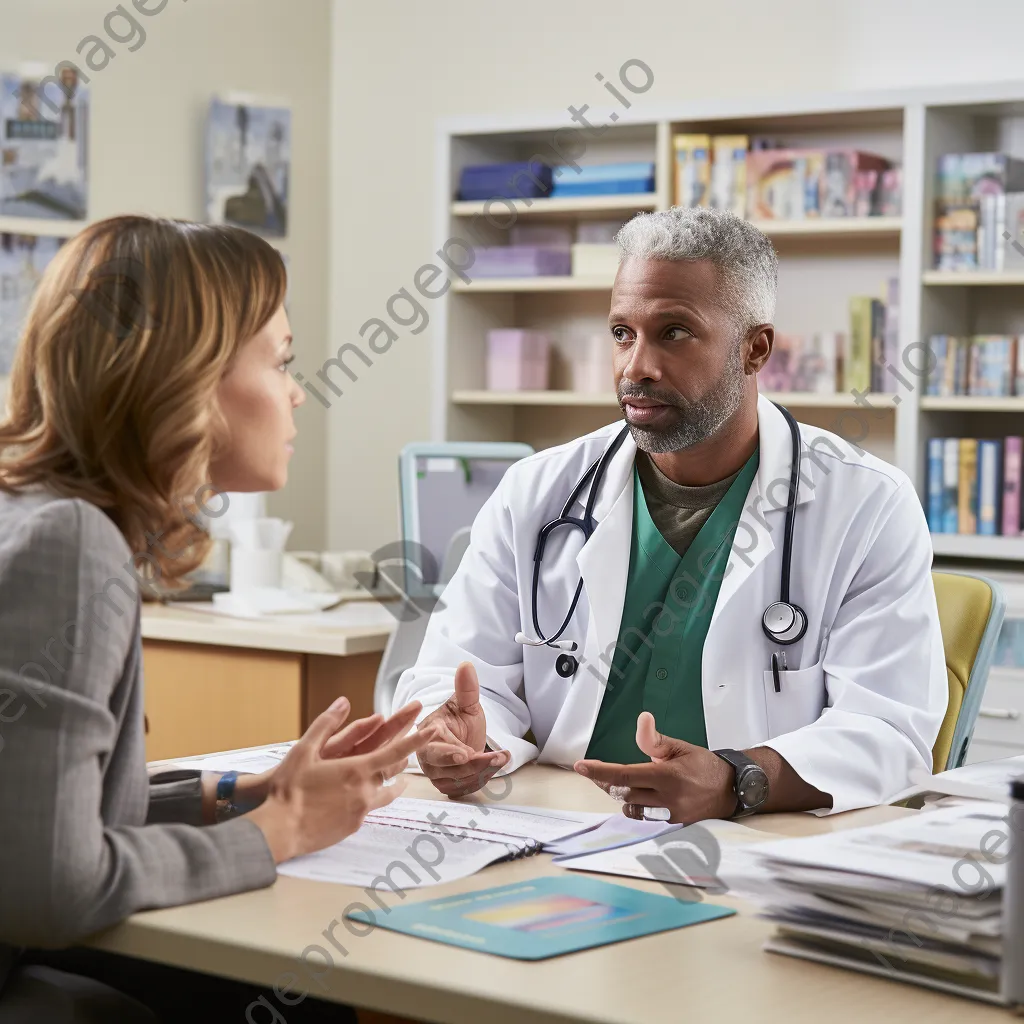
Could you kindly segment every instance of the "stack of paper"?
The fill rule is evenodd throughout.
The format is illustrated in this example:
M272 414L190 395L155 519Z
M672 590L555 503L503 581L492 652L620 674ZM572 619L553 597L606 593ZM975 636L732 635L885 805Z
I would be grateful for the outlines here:
M973 764L932 775L924 775L912 786L894 796L889 802L916 806L942 796L989 801L1009 802L1011 782L1024 776L1024 755Z
M885 824L731 850L719 870L731 890L750 895L762 904L765 916L779 925L766 949L998 1002L1002 956L1001 909L1009 842L1005 805L993 803L973 803L907 815Z

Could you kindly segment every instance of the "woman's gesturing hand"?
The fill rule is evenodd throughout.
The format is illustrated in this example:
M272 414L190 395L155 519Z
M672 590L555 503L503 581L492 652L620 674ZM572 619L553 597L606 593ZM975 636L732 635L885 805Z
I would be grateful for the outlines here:
M404 788L401 781L385 788L382 782L404 770L410 754L417 752L433 739L432 729L422 729L406 735L421 707L417 701L403 708L385 722L376 715L343 728L349 709L349 702L341 698L316 719L268 779L266 801L247 816L262 829L276 863L330 846L357 830L368 812L390 803Z

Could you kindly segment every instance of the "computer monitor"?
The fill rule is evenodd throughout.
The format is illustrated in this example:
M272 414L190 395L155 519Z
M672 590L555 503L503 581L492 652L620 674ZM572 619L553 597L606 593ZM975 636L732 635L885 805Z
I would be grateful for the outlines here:
M468 545L470 528L476 516L512 464L534 452L528 444L491 442L423 442L406 445L400 455L400 491L405 593L412 598L439 595L457 567Z

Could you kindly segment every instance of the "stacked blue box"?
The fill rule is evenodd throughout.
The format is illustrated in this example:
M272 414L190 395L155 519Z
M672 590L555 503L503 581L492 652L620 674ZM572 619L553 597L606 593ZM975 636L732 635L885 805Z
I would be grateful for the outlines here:
M555 197L614 194L648 193L655 191L654 162L625 162L599 165L582 166L578 171L572 166L556 167L554 186L551 195Z
M550 194L552 187L552 167L537 161L520 162L471 166L463 168L460 175L459 198L463 200L485 201L489 199L506 198L510 199L546 197Z

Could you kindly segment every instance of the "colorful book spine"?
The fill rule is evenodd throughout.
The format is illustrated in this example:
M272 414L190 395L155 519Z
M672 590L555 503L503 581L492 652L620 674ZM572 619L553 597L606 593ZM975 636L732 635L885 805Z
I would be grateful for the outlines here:
M844 389L848 391L870 392L872 384L872 348L873 304L876 300L869 296L854 296L849 300L850 324L849 342L844 369Z
M928 444L928 468L927 472L928 492L927 519L930 532L935 533L943 533L943 460L944 440L940 438L930 438Z
M711 176L710 151L711 138L707 134L681 134L674 137L675 160L675 197L676 205L687 207L696 206L707 206L710 199L710 180Z
M1000 497L1001 442L996 440L980 440L977 449L977 492L978 498L977 531L979 535L993 536L997 534L999 525Z
M710 184L710 206L725 209L742 218L746 216L747 194L747 180L746 167L749 137L745 135L730 135L726 136L714 136L711 141L712 157Z
M960 461L959 451L960 441L956 438L947 438L944 442L943 473L943 528L941 532L953 534L958 533L958 525L959 465Z
M1004 536L1016 536L1020 534L1021 492L1022 451L1024 440L1019 435L1005 438L1004 449L1003 501L1001 531Z
M946 372L949 338L945 335L932 335L928 341L930 371L926 382L925 393L930 396L943 396L946 383Z
M958 534L977 534L977 514L978 506L977 467L978 443L976 438L961 438L959 444L958 505Z
M884 306L884 330L883 353L884 362L889 366L899 368L901 361L901 352L899 338L900 299L899 288L899 278L888 278ZM897 379L889 370L883 370L880 391L890 393L897 391Z

